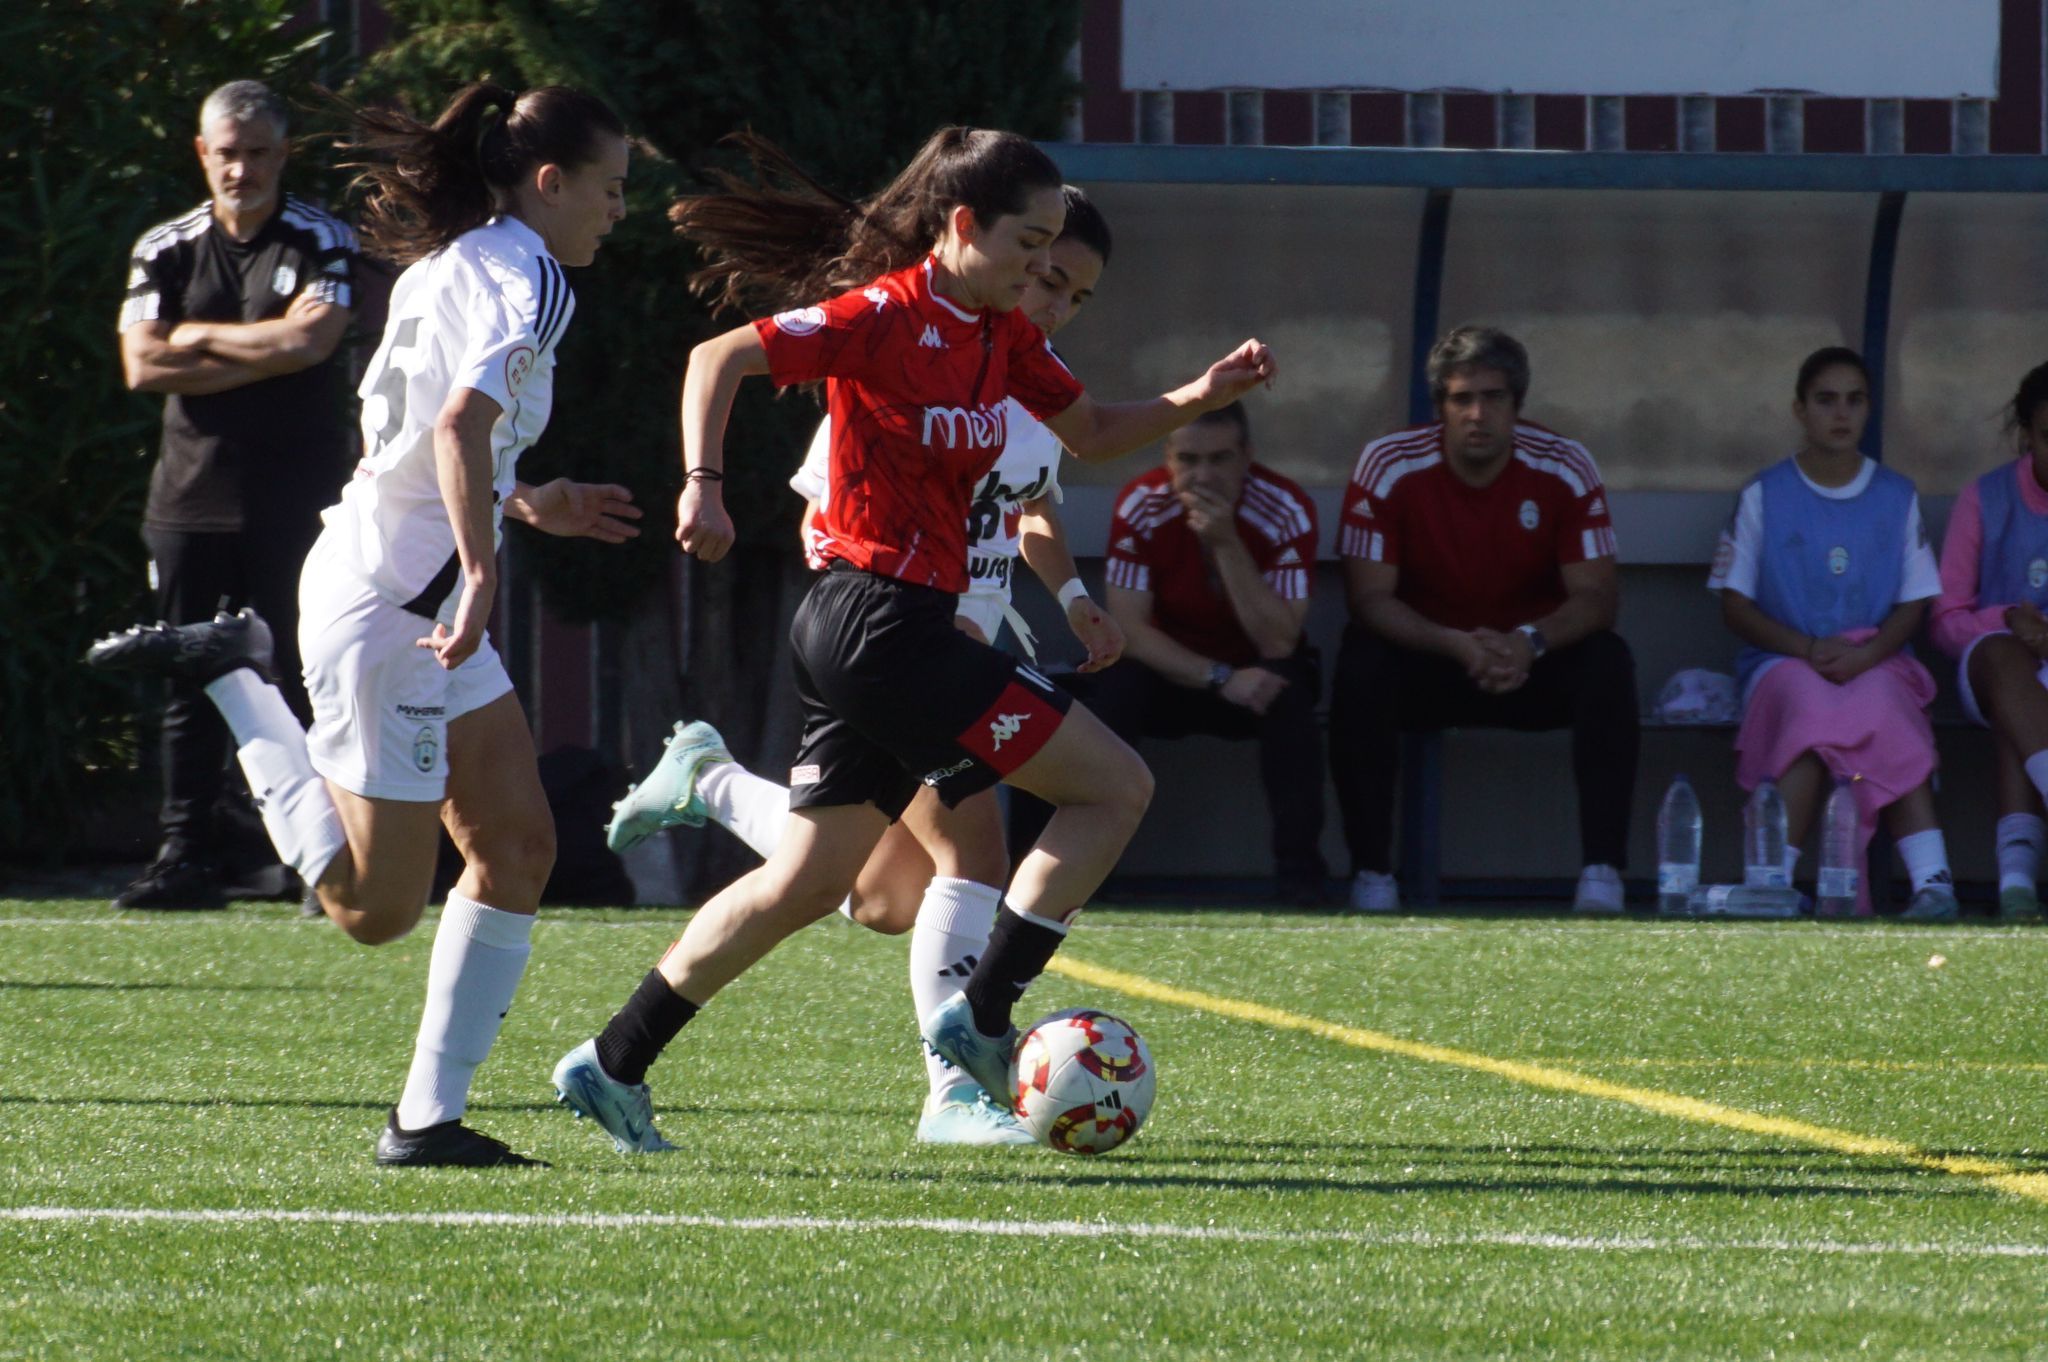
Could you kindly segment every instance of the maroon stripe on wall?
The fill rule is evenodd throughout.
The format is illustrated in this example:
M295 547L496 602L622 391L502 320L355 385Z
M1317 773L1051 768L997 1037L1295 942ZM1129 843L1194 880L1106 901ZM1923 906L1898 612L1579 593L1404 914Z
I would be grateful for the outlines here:
M1954 106L1951 100L1905 100L1903 108L1903 150L1910 154L1947 154L1953 149L1953 118Z
M1081 77L1085 87L1082 103L1083 140L1090 142L1130 142L1135 140L1135 96L1124 90L1121 66L1121 0L1091 0L1084 8L1081 39Z
M1808 98L1804 103L1803 149L1808 152L1831 153L1862 153L1866 148L1866 105L1862 99L1828 98Z
M1173 96L1174 140L1177 144L1220 145L1226 141L1227 113L1226 96L1219 92L1176 92Z
M1279 146L1307 146L1315 144L1313 95L1299 91L1266 91L1263 102L1265 144Z
M2040 0L2002 0L1998 81L1999 97L1990 104L1989 142L1992 153L2037 154L2042 150L2042 33Z
M588 746L593 742L591 680L592 632L589 626L566 624L537 602L534 614L537 639L538 712L534 717L536 749L544 751L565 745ZM535 697L522 697L532 713Z
M1357 146L1402 147L1407 145L1406 111L1405 95L1397 93L1374 92L1353 94L1351 104L1351 143Z
M1498 144L1498 118L1496 98L1489 94L1460 93L1445 95L1443 99L1444 145L1451 148L1470 149L1492 149Z
M1624 101L1625 119L1625 146L1630 151L1676 151L1679 145L1678 128L1679 105L1676 98L1668 96L1627 96Z
M1536 95L1533 102L1533 146L1541 150L1583 151L1586 147L1588 114L1586 98L1574 95Z
M1763 152L1767 144L1767 107L1764 99L1755 97L1725 97L1716 99L1715 108L1716 150L1724 152Z

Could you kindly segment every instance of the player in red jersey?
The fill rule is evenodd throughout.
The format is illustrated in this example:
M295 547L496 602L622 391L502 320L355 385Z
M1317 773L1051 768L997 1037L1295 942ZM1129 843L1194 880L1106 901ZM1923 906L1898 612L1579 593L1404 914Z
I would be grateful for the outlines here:
M729 179L721 193L680 202L670 215L710 262L695 282L725 306L782 309L696 346L684 382L682 421L686 483L678 508L678 541L687 553L716 562L735 534L720 497L725 426L741 379L763 374L779 385L825 379L832 426L831 487L819 548L828 563L791 626L805 727L792 778L792 828L770 860L711 899L600 1035L563 1058L554 1077L566 1102L603 1123L622 1149L658 1149L644 1077L647 1066L706 1001L793 931L835 910L881 837L923 781L949 805L1003 780L1040 796L1059 810L1017 869L987 949L961 991L920 1020L927 1041L1007 1106L1013 1004L1058 948L1071 920L1114 864L1150 801L1151 775L1130 749L1035 670L954 628L957 593L967 585L965 532L972 488L1003 447L1005 398L1014 397L1081 459L1103 460L1143 446L1273 377L1275 361L1264 344L1248 340L1192 382L1150 402L1095 403L1016 308L1032 279L1044 273L1065 215L1059 168L1029 140L1011 133L954 127L938 131L890 186L859 205L825 190L764 141L743 139L767 188Z

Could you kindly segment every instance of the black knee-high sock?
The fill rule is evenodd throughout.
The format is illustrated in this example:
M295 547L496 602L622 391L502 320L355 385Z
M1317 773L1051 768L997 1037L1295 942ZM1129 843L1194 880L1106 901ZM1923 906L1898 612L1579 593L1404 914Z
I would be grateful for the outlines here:
M973 1012L976 1028L985 1036L1001 1036L1010 1028L1013 1006L1042 971L1065 938L1065 934L1006 908L997 912L987 948L962 990Z
M611 1018L596 1040L597 1055L606 1074L620 1083L635 1085L644 1082L646 1071L671 1040L700 1009L674 992L658 970L650 970L623 1008Z

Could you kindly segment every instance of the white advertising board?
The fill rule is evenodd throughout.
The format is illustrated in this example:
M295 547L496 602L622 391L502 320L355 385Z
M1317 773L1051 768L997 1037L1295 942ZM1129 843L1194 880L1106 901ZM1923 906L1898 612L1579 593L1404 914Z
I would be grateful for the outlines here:
M1521 4L1488 0L1123 0L1123 78L1127 89L1455 89L1515 93L1732 94L1782 90L1850 97L1988 97L1996 95L1999 0L1566 0Z

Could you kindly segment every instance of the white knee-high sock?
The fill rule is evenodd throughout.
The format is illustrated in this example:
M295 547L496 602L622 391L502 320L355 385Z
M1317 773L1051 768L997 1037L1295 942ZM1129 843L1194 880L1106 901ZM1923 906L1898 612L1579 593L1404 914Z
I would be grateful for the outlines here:
M238 756L267 831L281 859L295 869L309 888L315 885L332 860L348 843L324 780L313 768L308 757L305 733L276 688L248 669L239 667L206 684L204 689L226 721L238 744Z
M956 878L936 877L930 881L921 900L911 938L909 957L910 984L917 1015L920 1019L962 987L987 944L1001 900L1000 888ZM962 1081L961 1073L925 1046L925 1063L933 1092Z
M752 773L736 762L720 762L707 765L698 774L696 789L710 811L712 819L729 830L766 860L780 844L789 813L791 799L787 788Z
M2023 813L2003 815L1996 824L1996 853L2001 892L2017 888L2033 892L2036 886L2042 852L2048 845L2048 823L2038 816Z
M1917 892L1931 884L1950 884L1952 880L1943 833L1938 829L1929 829L1897 839L1896 846L1910 876L1913 891Z
M398 1123L409 1131L462 1117L473 1073L489 1054L529 958L533 916L500 911L451 891L439 924L431 956L426 997L411 1068L398 1108Z

